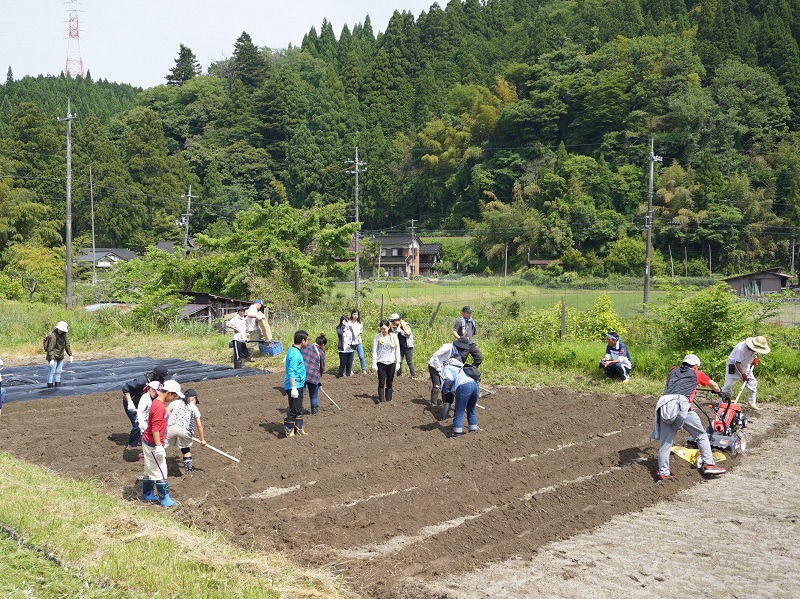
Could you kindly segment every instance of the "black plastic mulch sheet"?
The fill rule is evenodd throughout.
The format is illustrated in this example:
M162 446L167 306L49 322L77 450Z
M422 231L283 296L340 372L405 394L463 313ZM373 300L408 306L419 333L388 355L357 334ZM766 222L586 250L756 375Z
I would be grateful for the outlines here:
M71 364L65 359L61 377L61 387L48 389L46 384L49 369L46 363L38 366L11 367L7 366L2 370L2 385L6 393L5 402L28 400L55 396L85 395L110 391L121 391L122 386L129 380L145 375L151 371L156 364L162 364L167 367L169 374L168 378L173 378L179 382L185 390L190 383L226 378L270 374L268 370L249 368L236 369L226 366L174 359L155 360L151 358L138 357L122 359L107 359L92 361L75 361Z

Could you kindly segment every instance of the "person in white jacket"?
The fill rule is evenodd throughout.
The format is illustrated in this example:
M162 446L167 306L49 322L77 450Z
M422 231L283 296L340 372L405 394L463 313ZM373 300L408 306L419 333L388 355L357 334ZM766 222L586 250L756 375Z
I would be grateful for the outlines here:
M372 367L378 374L378 402L391 401L393 392L393 381L395 374L400 368L400 345L396 334L391 331L390 322L384 319L380 321L380 332L374 336L372 350Z
M431 407L435 407L442 402L443 399L445 403L452 404L454 399L449 396L447 398L440 398L440 393L442 389L442 370L453 358L458 357L463 363L469 354L471 344L466 337L461 337L451 343L445 343L430 357L428 364L428 369L432 386L431 390L430 403ZM443 414L442 420L446 419L447 415Z
M250 354L247 345L247 323L245 317L245 310L241 306L237 311L236 315L226 323L226 327L233 331L232 343L234 351L233 356L234 368L242 368L244 365L244 361L248 359Z

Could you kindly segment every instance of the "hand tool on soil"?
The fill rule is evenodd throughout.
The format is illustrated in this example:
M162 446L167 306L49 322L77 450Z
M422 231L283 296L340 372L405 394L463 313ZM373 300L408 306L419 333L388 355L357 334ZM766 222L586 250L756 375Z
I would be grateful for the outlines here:
M479 386L479 388L483 393L485 395L494 395L496 392L497 391L491 390L482 386Z
M740 398L743 392L746 387L746 381L743 381L741 388L735 399L732 403L734 404L738 404ZM748 367L748 368L746 372L748 379L752 371L753 367L751 363Z
M484 410L485 410L487 409L483 406L479 404L476 404L476 407L480 408Z
M241 461L237 458L232 456L223 451L216 448L211 445L206 443L205 447L222 455L238 463ZM199 439L193 436L192 439L200 444L201 442Z
M320 389L325 396L333 403L333 405L337 407L337 409L341 410L341 408L336 403L327 393L321 386Z

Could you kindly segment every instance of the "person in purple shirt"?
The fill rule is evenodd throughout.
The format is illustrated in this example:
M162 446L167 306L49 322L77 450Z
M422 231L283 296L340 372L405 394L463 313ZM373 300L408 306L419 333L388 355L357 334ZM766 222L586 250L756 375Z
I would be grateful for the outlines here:
M301 349L306 371L306 385L308 392L311 414L317 414L319 410L318 399L319 390L322 385L322 375L325 369L325 348L327 344L327 339L324 334L320 334L313 344L309 344Z

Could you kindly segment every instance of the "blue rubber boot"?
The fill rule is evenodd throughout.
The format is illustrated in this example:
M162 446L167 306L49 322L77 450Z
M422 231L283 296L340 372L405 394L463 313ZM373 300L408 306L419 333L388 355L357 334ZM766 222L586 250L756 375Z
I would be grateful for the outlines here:
M169 495L168 482L166 481L160 481L156 483L156 487L158 495L162 506L167 507L171 507L177 505L177 502L173 501Z
M154 480L142 479L142 491L141 500L147 502L158 502L159 498L154 494Z

